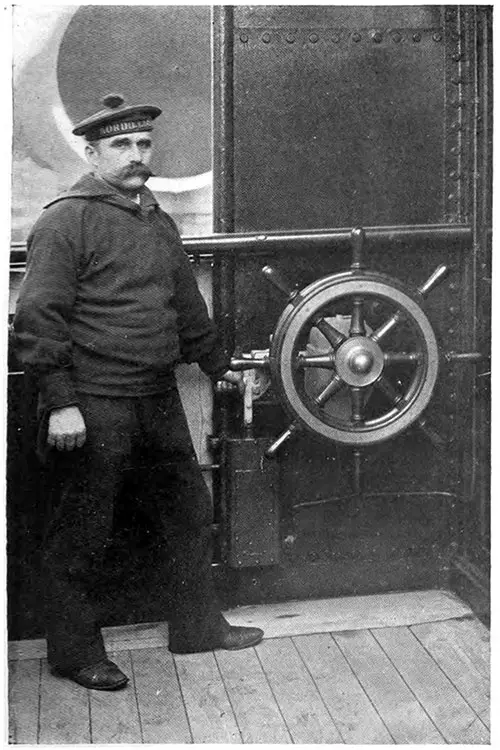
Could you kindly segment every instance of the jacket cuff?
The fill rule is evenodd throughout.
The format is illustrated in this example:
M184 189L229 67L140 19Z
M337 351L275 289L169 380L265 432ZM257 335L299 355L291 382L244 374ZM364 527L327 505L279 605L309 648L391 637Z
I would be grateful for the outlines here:
M50 410L67 406L78 404L78 399L69 370L58 370L40 375L39 381L40 393L42 402L45 409Z
M200 367L206 375L210 377L213 382L215 382L220 379L225 372L229 369L230 361L230 357L225 354L222 350L218 349L199 358L198 363Z

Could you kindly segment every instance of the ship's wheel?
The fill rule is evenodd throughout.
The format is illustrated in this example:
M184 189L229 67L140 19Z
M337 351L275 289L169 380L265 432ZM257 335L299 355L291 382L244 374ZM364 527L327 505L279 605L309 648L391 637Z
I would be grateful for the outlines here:
M272 337L269 355L254 365L270 368L273 382L282 403L292 420L288 428L267 450L270 457L296 430L305 430L323 439L359 447L375 444L394 437L416 422L422 429L427 430L421 415L431 399L438 375L439 353L435 333L422 305L426 296L446 275L448 268L440 264L423 285L412 290L398 280L382 273L364 269L362 260L364 229L353 229L352 234L353 259L349 270L324 277L300 290L291 288L280 274L267 265L263 271L268 280L288 296L288 303L279 319ZM234 358L233 369L245 369L252 365L244 359Z

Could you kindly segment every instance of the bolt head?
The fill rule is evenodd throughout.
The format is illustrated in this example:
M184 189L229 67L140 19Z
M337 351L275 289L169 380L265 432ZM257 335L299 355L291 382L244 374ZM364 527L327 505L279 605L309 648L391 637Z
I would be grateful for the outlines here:
M350 368L354 373L361 374L366 374L370 371L372 367L374 362L374 358L371 352L367 351L359 351L354 354L349 363Z

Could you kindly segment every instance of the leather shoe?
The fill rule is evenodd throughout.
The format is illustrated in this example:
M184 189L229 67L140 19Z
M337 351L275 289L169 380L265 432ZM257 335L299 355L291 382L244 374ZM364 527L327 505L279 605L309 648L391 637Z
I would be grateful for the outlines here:
M247 627L233 626L226 623L226 627L217 635L206 640L197 642L191 639L188 639L174 632L169 636L169 649L172 653L179 654L194 653L215 650L215 649L238 650L254 646L256 645L263 639L264 633L261 629L253 627Z
M128 677L111 661L107 659L87 667L72 669L63 669L55 667L51 670L53 674L66 677L88 689L105 690L116 690L124 688L128 682Z

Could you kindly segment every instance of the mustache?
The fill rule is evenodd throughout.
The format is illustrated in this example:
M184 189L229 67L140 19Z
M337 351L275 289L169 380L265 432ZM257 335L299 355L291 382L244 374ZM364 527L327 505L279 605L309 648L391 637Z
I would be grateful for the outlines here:
M154 176L153 171L149 167L145 165L141 164L127 167L122 170L122 177L124 178L132 176L140 176L149 177Z

